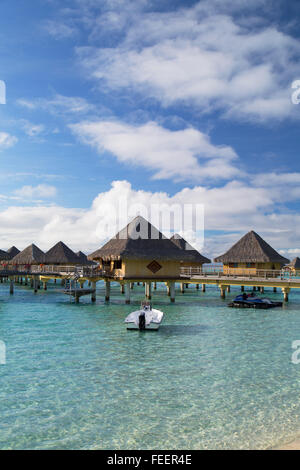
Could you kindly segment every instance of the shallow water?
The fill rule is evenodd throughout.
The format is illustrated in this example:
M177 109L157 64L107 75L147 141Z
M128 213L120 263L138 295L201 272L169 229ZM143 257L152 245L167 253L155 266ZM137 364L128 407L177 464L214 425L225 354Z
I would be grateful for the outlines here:
M132 305L126 305L117 285L112 287L110 304L103 303L104 291L100 284L97 294L97 303L93 305L88 297L82 299L79 305L70 302L68 297L62 294L58 285L51 284L47 292L39 291L35 296L29 287L17 286L14 296L9 296L9 284L0 284L0 340L5 341L7 349L7 365L0 365L0 406L1 412L0 449L152 449L213 449L266 448L293 439L300 432L300 365L291 364L292 341L300 338L300 292L292 291L288 305L278 309L262 311L227 308L227 302L240 291L233 288L225 301L220 298L217 288L207 286L206 294L189 287L184 295L176 291L176 303L171 305L162 284L153 295L154 306L166 312L164 322L158 332L127 331L123 323L125 316L137 306L143 298L143 287L135 287L132 293ZM266 288L265 296L282 300L282 293L274 294Z

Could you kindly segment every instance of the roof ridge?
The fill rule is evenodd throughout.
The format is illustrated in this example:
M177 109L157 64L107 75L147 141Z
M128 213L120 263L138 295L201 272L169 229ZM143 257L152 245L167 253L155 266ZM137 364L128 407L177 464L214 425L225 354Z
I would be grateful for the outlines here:
M216 262L264 262L276 262L285 263L289 261L281 255L259 235L254 231L252 230L248 232L241 238L230 248L222 255L215 258Z
M99 249L89 255L88 259L112 258L119 259L121 256L134 259L149 259L192 260L192 256L188 251L184 251L178 247L158 229L150 222L143 217L139 215L132 220L122 229Z
M176 246L183 250L185 250L189 253L194 257L193 261L201 263L211 263L211 260L204 256L180 235L176 232L170 239Z

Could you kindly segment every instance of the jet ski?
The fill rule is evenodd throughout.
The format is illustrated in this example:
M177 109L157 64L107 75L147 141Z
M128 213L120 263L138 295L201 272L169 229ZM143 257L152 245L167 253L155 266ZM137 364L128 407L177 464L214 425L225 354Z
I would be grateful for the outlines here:
M257 297L254 293L248 294L244 293L242 294L237 296L233 301L228 304L229 307L242 308L246 308L267 309L277 307L282 307L283 303L284 302L276 302L271 300L267 298L261 298Z

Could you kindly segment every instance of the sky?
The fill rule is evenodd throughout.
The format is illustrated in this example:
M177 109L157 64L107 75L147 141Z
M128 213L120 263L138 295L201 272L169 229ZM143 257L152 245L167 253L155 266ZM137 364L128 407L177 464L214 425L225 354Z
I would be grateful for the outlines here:
M255 230L282 254L291 259L300 254L300 181L299 140L300 106L292 101L293 82L300 79L300 6L298 1L264 0L171 0L32 0L25 2L2 0L0 7L0 79L6 84L6 104L0 104L0 248L7 249L13 244L22 249L34 241L44 251L61 239L75 250L90 252L101 246L108 236L107 226L114 226L110 208L126 201L129 211L123 221L143 211L140 207L199 204L204 206L205 237L184 233L202 253L212 258L221 254L249 230Z

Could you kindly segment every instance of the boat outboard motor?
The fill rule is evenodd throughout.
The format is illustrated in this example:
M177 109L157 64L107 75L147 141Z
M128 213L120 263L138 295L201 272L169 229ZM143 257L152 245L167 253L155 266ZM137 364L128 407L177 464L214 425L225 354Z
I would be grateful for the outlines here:
M143 313L140 313L139 318L139 330L145 330L146 327L146 323L145 312L141 312Z

